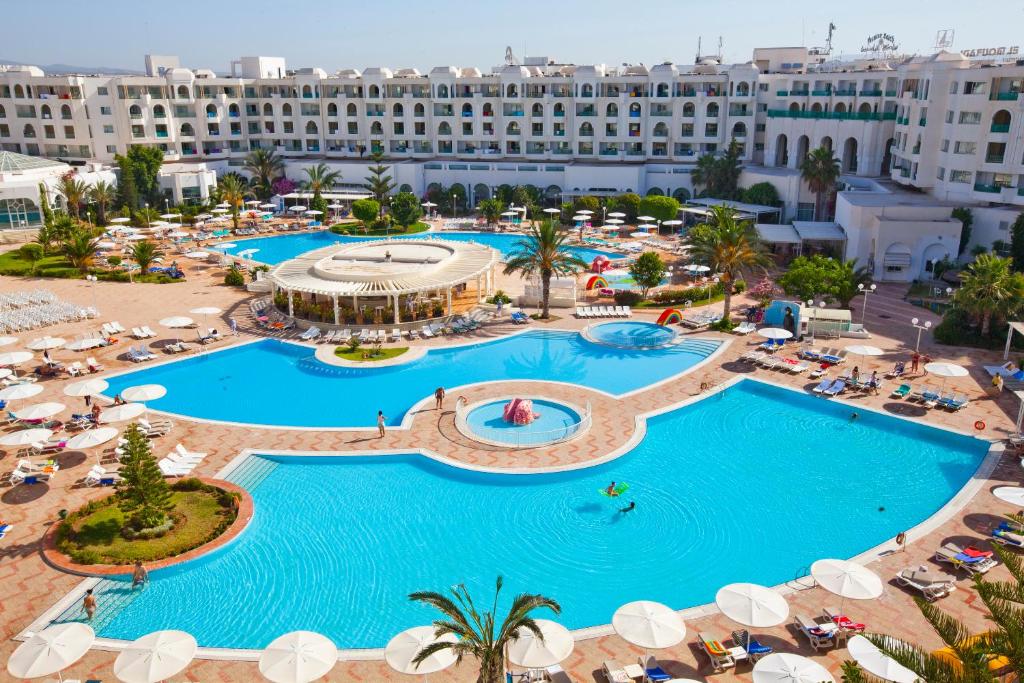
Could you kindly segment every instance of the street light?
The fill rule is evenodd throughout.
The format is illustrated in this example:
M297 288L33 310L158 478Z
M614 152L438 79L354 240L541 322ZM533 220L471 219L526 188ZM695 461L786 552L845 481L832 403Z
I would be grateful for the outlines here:
M865 321L867 302L867 298L869 294L874 294L877 287L874 283L869 286L866 289L863 283L858 284L858 289L864 296L864 302L862 306L862 328Z
M816 309L814 299L809 299L806 303L811 311L811 320L809 321L808 328L811 342L813 343L815 336L815 327L814 323L816 318ZM826 304L824 301L820 301L817 307L824 308Z
M919 348L922 331L931 329L932 324L930 321L926 321L922 324L918 324L921 322L916 317L911 320L912 326L918 330L916 343L915 344L915 353L919 353Z
M144 206L145 206L146 212L146 224L147 230L150 229L149 205L147 201Z
M453 192L452 197L452 198L453 220L457 215L457 209L456 196Z
M90 274L86 275L86 279L90 284L91 295L92 301L92 307L98 316L98 310L96 305L96 301L95 284L98 280L97 276Z

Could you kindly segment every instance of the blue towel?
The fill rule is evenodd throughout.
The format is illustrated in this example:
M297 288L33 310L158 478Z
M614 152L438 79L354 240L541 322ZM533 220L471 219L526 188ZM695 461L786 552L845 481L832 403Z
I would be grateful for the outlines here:
M1024 370L1019 370L1013 374L1010 376L1014 379L1024 381Z
M656 667L646 669L646 673L648 678L653 681L667 681L673 678L659 666Z
M773 652L773 648L764 645L753 639L748 641L747 652L752 655L767 654Z
M955 557L956 560L966 563L972 563L979 562L987 558L982 557L978 557L967 555L964 553L958 553Z

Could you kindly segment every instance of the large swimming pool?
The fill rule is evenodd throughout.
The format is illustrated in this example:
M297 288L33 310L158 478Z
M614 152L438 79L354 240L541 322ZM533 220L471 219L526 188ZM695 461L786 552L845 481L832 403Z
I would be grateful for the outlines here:
M606 347L586 341L576 332L536 330L488 342L429 351L424 357L406 364L376 368L351 368L326 365L315 359L313 348L270 339L110 377L109 397L132 385L156 383L167 387L166 397L147 403L148 407L198 418L277 426L304 427L373 427L378 410L383 410L389 424L398 426L414 404L434 393L437 386L452 387L485 381L534 379L578 384L616 395L639 389L685 371L715 351L721 343L711 339L694 339L670 348L636 352Z
M348 243L368 239L362 237L336 234L326 230L312 233L300 233L250 239L224 241L236 246L221 250L232 255L244 250L255 249L259 250L252 255L253 260L271 265L275 265L309 251L334 244ZM430 239L435 238L456 241L473 241L487 245L499 250L504 257L515 250L516 243L523 239L523 235L506 233L466 232L450 232L422 233L409 236L410 239ZM605 256L612 259L621 258L621 254L603 250L573 246L571 250L588 263L598 256Z
M823 557L850 557L891 538L933 514L967 482L984 457L989 443L867 411L850 422L850 407L748 379L702 401L650 419L646 438L630 453L605 465L566 473L541 475L492 475L459 470L416 455L364 457L249 457L229 477L252 492L256 510L248 529L235 542L207 557L152 574L149 587L133 595L122 581L102 581L97 589L100 611L93 623L101 637L132 639L158 629L182 628L206 646L262 648L281 633L304 628L328 635L339 647L380 648L399 630L429 622L436 614L407 600L412 590L441 590L463 581L479 599L488 602L496 574L506 576L506 599L520 591L541 592L558 600L565 610L558 620L571 629L609 623L615 608L628 601L651 598L679 609L712 601L718 587L737 580L773 585L807 574L809 563ZM613 480L631 485L621 501L598 493ZM57 621L82 619L78 603ZM617 509L632 499L638 506L625 515Z

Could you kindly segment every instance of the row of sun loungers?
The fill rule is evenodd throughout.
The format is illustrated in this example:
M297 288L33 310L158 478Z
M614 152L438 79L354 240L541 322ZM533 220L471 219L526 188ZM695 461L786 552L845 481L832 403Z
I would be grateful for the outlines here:
M134 362L143 362L155 359L158 355L149 352L144 346L140 345L136 347L129 347L127 353L128 359Z
M800 374L810 369L810 364L805 361L799 361L794 359L786 358L757 350L753 350L741 355L740 360L754 363L767 369L773 369L791 373L792 374Z
M946 393L927 387L915 390L910 383L902 383L889 394L891 398L905 399L909 402L917 402L928 408L939 407L956 412L969 404L969 398L964 394L950 392Z
M589 306L585 307L576 307L576 318L596 318L619 317L631 317L632 313L630 306Z
M844 349L827 348L823 349L804 348L799 351L798 355L802 358L812 361L826 363L834 365L844 362L848 352Z
M143 339L153 338L158 335L147 326L142 326L140 327L135 327L131 328L131 333L133 337L140 340Z
M840 379L835 379L825 378L816 386L812 390L814 393L822 396L831 397L837 396L845 391L847 387L846 382Z
M681 323L682 326L692 329L703 329L722 320L723 314L708 312L703 313L689 314L683 316Z
M172 452L157 463L165 477L181 477L189 475L206 457L206 453L191 452L186 449L179 443Z

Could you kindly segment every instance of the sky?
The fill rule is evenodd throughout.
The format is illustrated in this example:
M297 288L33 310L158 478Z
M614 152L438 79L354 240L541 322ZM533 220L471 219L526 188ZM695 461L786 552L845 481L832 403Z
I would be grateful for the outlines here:
M931 53L937 30L955 29L954 50L1019 45L1024 24L1024 0L1008 0L992 5L964 0L868 0L840 3L806 0L530 0L487 2L460 0L251 0L238 1L176 0L171 3L133 0L52 0L45 2L2 0L6 29L0 42L0 59L35 64L64 64L142 69L145 53L179 55L183 65L228 72L231 60L246 54L285 57L289 68L316 66L328 70L373 66L429 68L440 65L476 66L486 70L503 62L506 45L518 56L547 56L566 63L693 63L699 36L703 36L703 54L714 54L721 35L725 62L749 61L753 47L824 45L830 21L837 25L833 53L856 53L869 35L884 32L894 35L904 53Z

